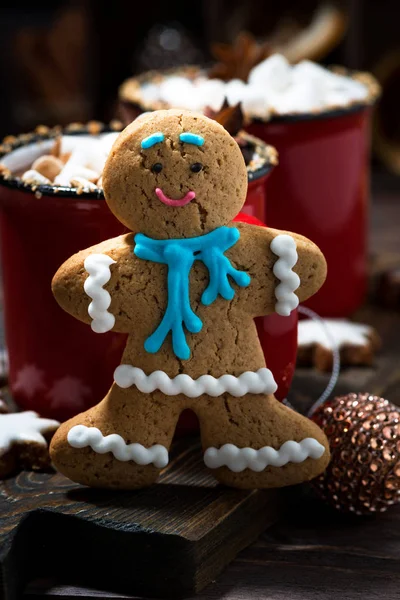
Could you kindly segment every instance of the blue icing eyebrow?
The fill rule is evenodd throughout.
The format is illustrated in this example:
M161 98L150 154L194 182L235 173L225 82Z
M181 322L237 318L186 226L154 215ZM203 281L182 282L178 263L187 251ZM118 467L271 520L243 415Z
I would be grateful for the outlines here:
M179 135L179 140L182 142L195 145L198 146L202 146L204 143L204 138L201 136L193 133L187 132L186 132Z
M164 134L161 132L157 132L143 139L141 143L141 148L143 149L147 149L151 147L156 144L164 141Z

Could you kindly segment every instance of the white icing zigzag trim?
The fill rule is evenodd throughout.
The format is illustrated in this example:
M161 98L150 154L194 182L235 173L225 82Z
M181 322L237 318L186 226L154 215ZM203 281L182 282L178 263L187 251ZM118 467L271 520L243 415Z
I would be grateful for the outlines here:
M313 438L305 438L299 443L291 440L285 442L278 451L268 445L258 450L249 447L239 448L232 444L225 444L219 449L212 447L207 449L204 455L204 461L207 467L213 469L224 466L228 467L231 471L237 473L241 472L247 468L256 472L262 472L267 466L280 467L285 465L289 462L300 463L308 458L319 459L324 454L325 450L323 445Z
M123 388L127 388L134 385L143 393L150 393L158 389L166 395L172 396L183 394L191 398L200 397L203 393L215 397L219 396L226 392L236 397L240 397L250 393L263 394L273 394L277 389L277 385L270 370L266 368L262 368L255 372L246 371L238 377L228 374L216 378L210 375L204 375L195 380L187 374L180 374L171 379L165 372L158 370L147 376L142 369L127 365L121 365L114 371L114 379L117 385Z
M92 330L97 333L104 333L112 329L115 323L115 317L108 311L111 301L111 295L102 287L111 279L111 274L110 265L116 262L112 258L105 254L92 254L85 259L84 264L85 270L89 273L89 277L85 280L84 287L85 292L92 300L88 308L88 313L93 320L91 324Z
M169 460L167 447L157 444L147 448L138 443L127 444L121 436L117 434L112 434L104 436L98 428L94 427L87 427L83 425L76 425L69 430L67 438L70 445L74 448L80 448L89 447L95 452L99 454L104 454L110 451L116 459L123 462L132 461L139 465L146 466L153 463L156 468L163 468L167 465Z
M273 268L273 274L282 282L275 288L275 295L278 301L275 306L276 312L282 316L289 316L291 312L298 306L299 300L294 292L300 285L300 278L292 269L297 262L298 258L296 247L296 241L290 236L286 234L282 234L275 237L270 244L271 251L279 257Z

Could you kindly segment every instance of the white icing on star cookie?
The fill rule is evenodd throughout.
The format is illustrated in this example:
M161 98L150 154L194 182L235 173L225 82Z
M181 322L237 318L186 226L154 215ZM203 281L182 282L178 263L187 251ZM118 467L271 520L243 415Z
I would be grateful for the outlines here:
M48 446L43 434L54 431L59 427L60 423L54 420L42 418L34 411L25 411L25 412L6 414L0 415L0 456L8 452L15 443L25 443L34 442L43 446Z
M273 394L277 389L277 385L270 370L264 367L255 372L247 371L236 377L228 373L218 378L208 375L204 375L195 380L187 374L180 374L171 379L165 372L158 370L147 376L142 369L127 365L121 365L114 371L114 380L119 387L126 388L135 385L142 393L151 393L157 389L169 396L175 396L179 394L183 394L191 398L200 397L203 393L213 397L219 396L227 392L233 396L240 397L249 393L262 394Z
M74 448L82 448L89 447L95 452L99 454L104 454L110 451L116 459L122 462L132 461L139 465L146 466L153 463L155 467L160 468L167 466L169 460L167 447L157 444L147 448L138 443L127 444L123 438L117 434L112 434L104 436L98 428L94 427L87 427L83 425L76 425L69 430L67 438L69 444Z
M115 317L108 311L111 301L111 297L108 291L104 290L103 287L111 278L111 274L110 265L116 262L112 258L105 254L92 254L85 259L84 264L85 270L89 273L89 277L85 280L84 287L85 292L92 300L88 308L88 313L93 320L91 324L92 330L97 333L104 333L112 329L115 323Z
M207 467L213 469L225 466L233 472L239 473L247 469L257 472L262 472L267 466L281 467L290 462L297 463L304 462L307 458L319 459L325 453L325 447L313 438L305 438L299 443L291 440L287 441L277 450L268 445L258 450L249 447L239 448L235 445L227 443L218 449L213 447L207 449L204 455L204 461Z
M298 306L299 300L297 296L294 292L300 285L300 278L292 269L297 262L298 258L296 247L296 241L290 236L286 234L276 235L270 245L271 251L279 257L273 268L273 273L281 283L275 288L275 294L277 301L275 308L276 312L282 316L289 316L292 311Z
M369 343L374 331L370 326L341 319L322 319L329 333L329 337L319 322L316 322L311 319L298 321L298 343L299 347L305 347L315 345L319 345L329 350L333 349L333 341L338 348L348 345L355 346L364 346Z

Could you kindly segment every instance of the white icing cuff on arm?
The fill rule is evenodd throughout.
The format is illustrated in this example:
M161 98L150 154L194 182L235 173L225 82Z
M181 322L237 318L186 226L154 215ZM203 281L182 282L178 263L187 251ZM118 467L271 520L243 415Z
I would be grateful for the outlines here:
M112 453L115 458L122 462L132 461L139 465L144 466L151 464L158 468L163 468L167 465L169 460L167 447L157 444L147 448L138 443L127 444L123 438L117 434L112 434L104 436L98 428L94 427L87 427L83 425L76 425L69 430L67 439L70 446L77 449L89 447L95 452L99 454Z
M87 257L84 262L84 268L89 273L89 277L85 280L84 287L85 292L92 300L88 308L88 312L92 319L91 327L94 332L99 333L104 333L111 330L114 326L115 322L115 317L108 311L111 301L111 297L108 291L104 290L103 287L111 278L111 274L110 265L116 262L112 258L105 254L92 254Z
M127 365L121 365L114 371L114 380L119 387L126 388L135 385L142 393L151 393L158 389L166 395L173 396L183 394L191 398L199 397L204 394L214 397L227 393L238 398L249 393L262 394L273 394L277 389L277 385L270 370L266 368L262 368L255 372L246 371L237 377L230 374L225 374L218 378L208 375L202 375L196 380L186 374L180 374L171 379L165 372L158 370L146 375L142 369Z
M229 443L224 445L220 448L211 447L207 449L204 455L204 461L207 467L213 469L225 466L233 472L238 473L248 469L257 472L262 472L267 466L281 467L290 462L296 463L300 463L304 461L308 458L319 459L325 453L325 447L313 438L305 438L299 443L292 440L287 441L277 450L269 446L265 446L258 450L249 447L241 448Z
M275 294L277 301L275 308L276 312L282 316L289 316L292 311L298 306L299 300L297 296L294 292L300 285L300 278L292 269L298 261L297 247L295 239L289 235L285 234L281 234L276 236L271 242L270 247L273 253L276 254L279 258L274 265L273 269L273 273L281 283L276 287Z

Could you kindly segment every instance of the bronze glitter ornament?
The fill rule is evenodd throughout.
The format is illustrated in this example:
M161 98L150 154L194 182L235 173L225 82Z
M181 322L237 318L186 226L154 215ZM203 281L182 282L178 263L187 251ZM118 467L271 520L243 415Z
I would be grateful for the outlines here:
M361 514L367 514L386 511L389 506L400 502L400 409L385 399L365 393L352 393L326 402L315 411L311 418L323 429L329 440L332 456L326 471L313 482L318 495L339 510Z

